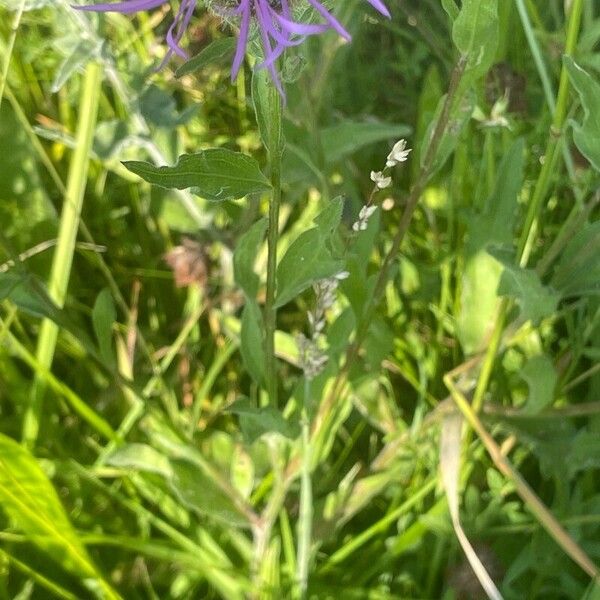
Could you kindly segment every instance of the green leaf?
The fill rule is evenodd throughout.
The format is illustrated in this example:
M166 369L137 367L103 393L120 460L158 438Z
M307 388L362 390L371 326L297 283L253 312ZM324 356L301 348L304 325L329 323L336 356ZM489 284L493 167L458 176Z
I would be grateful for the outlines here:
M343 197L339 196L329 202L328 206L313 219L314 222L320 230L323 236L330 236L337 228L340 224L344 205Z
M112 344L113 336L112 329L117 317L116 311L111 292L108 288L104 288L98 295L92 311L92 320L94 331L99 345L100 357L109 365L115 364L115 357Z
M450 114L447 125L444 130L435 155L433 158L430 171L432 175L442 168L456 147L463 130L471 118L475 105L475 95L473 90L468 90L465 94L458 94L450 110ZM439 120L441 116L446 99L446 94L440 98L434 115L430 122L424 137L420 158L421 166L423 166Z
M32 455L12 439L0 433L0 506L17 528L24 533L29 541L37 546L65 569L84 580L97 580L105 598L119 599L118 594L103 581L72 526L53 486Z
M173 475L166 481L183 505L201 515L215 518L230 526L247 526L248 522L244 515L237 509L233 500L212 481L200 467L183 459L170 459Z
M120 447L108 457L107 464L120 468L159 474L165 477L170 477L172 474L172 469L167 457L151 446L139 443L130 443Z
M87 62L91 60L93 56L97 54L99 50L99 45L87 39L82 39L73 49L63 61L56 73L51 89L52 93L57 93L70 78L74 74L78 72Z
M571 82L578 93L584 110L583 122L579 124L574 121L569 121L573 128L575 144L582 154L586 157L596 170L600 171L600 84L596 81L582 68L573 61L571 57L563 56L563 62L566 67Z
M245 398L241 398L234 403L228 410L232 413L238 415L242 432L247 443L251 444L263 435L268 434L276 433L291 439L295 438L299 433L298 428L288 422L278 410L272 407L257 408L252 405L249 400Z
M553 362L545 355L538 355L529 359L520 372L522 378L527 382L529 389L529 396L525 405L522 410L523 414L532 415L536 414L552 404L554 400L554 393L557 380L557 374Z
M470 73L470 78L474 78L485 73L494 61L499 38L498 0L463 0L461 10L454 23L452 35L454 43L460 52L468 57L467 69Z
M34 276L26 272L9 272L7 273L0 273L0 300L9 299L20 309L27 313L37 317L46 317L60 325L66 324L66 317L63 311L52 300L49 296L43 283Z
M523 178L524 156L524 140L517 140L508 151L499 168L495 189L481 213L472 216L467 224L466 261L463 276L461 296L461 307L457 323L458 334L463 348L467 354L480 350L490 330L497 307L498 299L498 286L502 272L502 266L496 258L488 253L487 249L490 244L512 244L514 223L518 197Z
M158 167L150 163L141 161L127 161L123 163L127 169L143 178L147 182L167 188L187 189L193 188L194 193L209 200L220 201L239 199L249 194L268 191L271 186L260 170L256 161L249 156L226 149L214 148L191 154L182 155L175 166L166 166Z
M442 6L453 22L459 15L460 11L457 5L455 0L442 0Z
M401 138L408 136L411 132L410 126L378 122L357 122L347 120L333 126L324 128L321 133L321 137L325 161L330 164L337 162L367 145L388 140L396 141Z
M198 54L193 57L177 69L175 74L177 78L184 76L201 69L209 65L220 65L224 63L229 62L235 51L236 40L231 36L226 38L218 39L214 41L205 48Z
M481 250L468 258L463 273L463 279L461 293L461 305L457 323L458 336L466 355L479 351L487 338L494 324L493 320L498 304L497 288L502 272L502 266L496 259L485 251Z
M576 435L571 445L569 453L564 459L571 477L581 471L600 468L600 436L597 430L581 429Z
M593 223L585 225L569 242L563 251L551 281L553 287L561 292L562 297L569 297L581 295L595 295L600 293L600 262L598 258L600 251L600 220Z
M560 295L552 289L543 285L535 271L523 268L510 264L504 264L504 269L501 276L498 288L498 294L502 296L508 296L515 299L520 309L522 318L527 321L531 320L534 325L538 324L541 319L554 313L560 299Z
M176 102L171 94L154 85L149 85L143 92L138 99L139 109L147 121L160 128L167 129L172 129L185 124L198 112L199 104L192 105L179 113Z
M267 218L262 218L251 226L248 230L239 240L236 247L233 258L234 276L236 282L243 290L247 298L254 299L258 291L260 281L259 277L254 270L254 266L258 252L263 242L267 226Z
M277 271L277 292L275 306L280 308L315 282L334 275L342 270L344 262L332 259L319 228L314 228L304 232L291 244L279 265Z
M264 382L265 364L263 342L263 331L264 326L261 312L256 302L252 300L248 300L244 307L241 320L240 347L240 351L246 368L256 383L260 385Z
M317 227L304 232L291 244L278 266L277 273L277 292L275 306L282 306L291 300L315 282L334 275L340 272L344 265L343 261L333 259L328 246L334 232L340 223L343 207L343 199L339 197L331 201L327 207L313 219Z
M252 97L259 133L264 146L272 153L282 152L285 144L284 138L280 130L275 132L278 137L271 139L276 128L272 127L274 119L281 119L281 105L278 99L274 98L278 93L272 83L267 69L255 69L252 76ZM279 112L273 116L271 113L273 106L277 106Z

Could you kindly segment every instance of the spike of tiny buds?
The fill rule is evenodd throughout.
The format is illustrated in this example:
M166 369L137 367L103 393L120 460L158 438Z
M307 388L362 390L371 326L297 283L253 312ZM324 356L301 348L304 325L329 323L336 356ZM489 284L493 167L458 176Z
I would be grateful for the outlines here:
M372 215L376 208L373 203L376 192L390 186L392 182L392 177L387 174L388 170L400 163L406 162L411 151L407 146L407 140L401 139L395 143L386 160L386 165L382 171L371 171L370 178L375 184L373 188L366 204L361 209L359 213L358 220L353 224L352 229L355 232L363 231L367 229L369 219Z

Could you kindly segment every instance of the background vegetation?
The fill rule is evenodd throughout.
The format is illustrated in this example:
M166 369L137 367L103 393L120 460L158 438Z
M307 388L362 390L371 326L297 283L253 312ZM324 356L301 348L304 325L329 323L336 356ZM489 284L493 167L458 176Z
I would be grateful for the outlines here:
M168 7L137 16L79 14L64 0L0 0L0 100L0 598L295 598L304 593L296 575L309 568L307 598L485 598L460 544L472 543L479 580L492 579L504 598L596 598L600 548L600 303L600 223L598 219L600 148L600 7L592 0L406 0L388 4L394 18L384 21L362 1L340 0L334 8L354 37L345 45L332 33L309 39L280 64L287 89L279 254L285 257L277 286L288 294L279 311L277 339L279 406L269 405L263 384L261 324L266 262L264 228L270 194L258 190L241 200L209 201L190 192L150 186L123 166L122 160L173 164L182 153L216 147L251 155L268 175L269 163L254 113L261 110L261 80L249 67L233 86L229 79L232 31L212 12L199 7L187 37L194 62L153 71L165 52L161 40L171 22ZM319 338L329 363L315 379L303 376L296 335L310 332L307 318L317 302L311 283L347 271L326 314L325 334ZM381 169L393 143L404 136L413 149L408 161L394 169L392 186L371 196L379 207L364 232L351 229L374 189L368 173ZM304 239L307 270L287 250Z

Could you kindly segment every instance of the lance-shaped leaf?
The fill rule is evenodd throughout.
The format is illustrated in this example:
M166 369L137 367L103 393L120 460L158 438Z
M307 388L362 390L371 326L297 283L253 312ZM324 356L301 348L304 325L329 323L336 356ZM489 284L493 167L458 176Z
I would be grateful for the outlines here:
M470 77L475 78L484 73L492 64L497 50L499 35L498 0L463 0L461 9L454 23L452 35L454 43L460 52L468 57L467 68ZM451 7L448 2L446 8Z
M268 191L270 187L269 182L260 170L257 162L249 156L226 149L216 148L180 156L176 165L158 167L145 161L127 161L123 163L126 168L152 184L167 188L187 189L191 188L194 193L209 200L220 201L239 199L249 194Z
M584 111L584 118L581 124L571 121L575 143L580 151L590 162L596 170L600 171L600 84L596 81L568 56L564 56L563 60L568 72L571 83L578 92Z

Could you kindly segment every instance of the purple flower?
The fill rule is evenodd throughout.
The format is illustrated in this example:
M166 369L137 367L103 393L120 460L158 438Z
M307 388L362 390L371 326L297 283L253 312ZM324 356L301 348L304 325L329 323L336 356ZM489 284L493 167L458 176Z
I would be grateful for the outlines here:
M225 14L240 19L240 28L237 46L231 69L232 82L236 77L243 62L252 22L257 27L262 43L265 59L257 68L267 68L279 92L283 95L283 89L275 65L276 61L286 48L300 44L309 35L318 34L332 28L345 39L350 40L351 36L341 24L323 5L319 0L307 0L325 22L317 25L294 22L288 0L235 0L239 3L236 8L224 10ZM185 59L187 55L180 45L181 40L191 20L197 0L181 0L179 9L168 31L166 38L169 49L162 65L175 54ZM170 2L168 0L126 0L119 2L75 7L82 10L102 12L118 12L124 14L130 14L153 9ZM389 18L390 14L385 5L379 0L367 0L377 11Z

